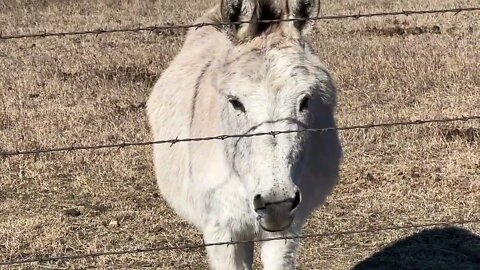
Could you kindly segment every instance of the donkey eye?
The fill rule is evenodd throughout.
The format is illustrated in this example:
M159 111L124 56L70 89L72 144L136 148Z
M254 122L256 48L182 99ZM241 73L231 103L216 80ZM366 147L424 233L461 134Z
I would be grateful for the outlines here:
M229 101L231 105L232 105L235 110L240 111L244 113L246 112L244 105L237 99L235 98L230 98Z
M311 97L307 96L302 99L299 107L299 111L302 112L307 109L309 105L310 98Z

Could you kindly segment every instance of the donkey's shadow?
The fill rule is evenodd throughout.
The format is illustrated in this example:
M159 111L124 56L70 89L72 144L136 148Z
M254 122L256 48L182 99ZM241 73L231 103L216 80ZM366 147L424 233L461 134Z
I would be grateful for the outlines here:
M469 270L480 270L480 236L477 235L465 229L456 227L448 227L440 229L430 229L400 240L394 243L354 266L351 270L438 270Z

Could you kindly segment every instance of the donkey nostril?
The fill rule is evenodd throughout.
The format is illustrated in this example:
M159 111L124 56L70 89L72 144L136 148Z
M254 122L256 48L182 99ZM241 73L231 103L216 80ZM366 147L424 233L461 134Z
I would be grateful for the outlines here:
M295 196L293 200L292 205L291 211L295 210L297 208L301 201L301 195L300 191L297 190L295 194Z
M253 202L254 210L257 212L259 210L265 209L265 205L260 194L258 194L254 196Z

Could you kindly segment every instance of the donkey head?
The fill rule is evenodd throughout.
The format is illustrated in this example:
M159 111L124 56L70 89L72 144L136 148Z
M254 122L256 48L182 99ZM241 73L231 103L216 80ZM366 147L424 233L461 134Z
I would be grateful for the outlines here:
M299 130L307 128L317 128L333 125L333 114L335 103L335 89L328 73L315 55L305 39L305 35L309 26L306 22L295 21L262 23L257 20L272 20L309 17L316 11L314 0L260 0L256 1L240 0L223 0L221 7L221 17L224 22L253 21L248 24L235 24L227 31L231 36L232 44L218 76L217 84L222 102L221 115L223 132L230 134L268 132L282 130ZM308 172L306 166L311 158L312 135L305 132L295 132L276 136L264 136L252 138L242 138L226 141L226 152L234 174L241 179L249 193L252 210L263 229L269 231L280 231L289 228L294 218L295 212L301 203L301 191L297 185Z

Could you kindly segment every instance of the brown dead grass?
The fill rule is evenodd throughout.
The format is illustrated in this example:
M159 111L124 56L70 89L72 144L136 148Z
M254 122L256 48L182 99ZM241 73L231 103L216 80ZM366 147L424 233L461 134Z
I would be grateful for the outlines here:
M181 46L184 35L172 33L129 33L0 41L0 150L8 150L114 142L150 140L143 106L154 82ZM156 190L149 147L134 147L121 149L50 154L0 159L0 261L34 257L40 254L78 253L135 248L159 244L175 245L200 241L201 235L168 208ZM480 94L480 17L478 12L453 15L404 16L342 21L323 21L317 24L312 38L315 47L333 73L339 88L338 120L340 125L479 114ZM415 127L341 132L345 153L341 182L329 200L308 222L305 233L356 229L449 220L480 218L480 173L478 120L465 123L437 124ZM22 32L61 31L190 22L215 1L97 1L33 1L7 0L0 2L0 28L4 34ZM300 269L348 269L400 238L415 234L415 229L305 240L300 256ZM17 269L66 268L116 268L205 269L207 264L204 250L158 252L22 265ZM432 0L420 2L411 0L393 1L324 1L324 14L391 10L479 6L477 1ZM480 233L479 224L465 227L473 233ZM425 269L454 269L438 267L422 261ZM476 263L455 269L474 269L478 265L478 252ZM398 258L386 256L394 263Z

